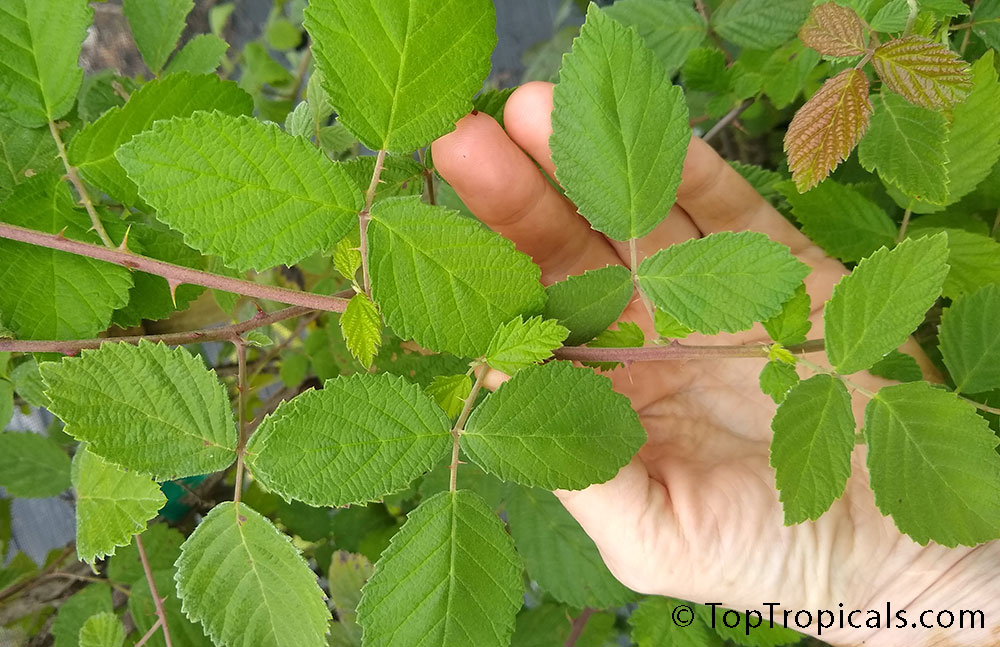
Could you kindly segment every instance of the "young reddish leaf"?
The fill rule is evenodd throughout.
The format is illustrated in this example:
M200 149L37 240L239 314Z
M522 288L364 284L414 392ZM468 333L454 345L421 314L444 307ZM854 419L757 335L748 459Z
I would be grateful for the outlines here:
M807 191L826 178L835 167L849 155L868 127L873 108L868 98L869 88L867 79L862 71L852 68L841 72L827 81L796 114L788 128L784 143L784 147L797 189L801 192Z
M799 36L803 43L820 53L827 56L846 57L862 55L865 51L864 27L860 18L852 9L838 5L833 2L827 2L813 8L806 22L800 30Z
M954 52L943 45L920 36L909 36L887 42L876 49L873 58L874 67L884 84L914 104L931 109L951 106L964 100L972 88L972 79L969 65Z

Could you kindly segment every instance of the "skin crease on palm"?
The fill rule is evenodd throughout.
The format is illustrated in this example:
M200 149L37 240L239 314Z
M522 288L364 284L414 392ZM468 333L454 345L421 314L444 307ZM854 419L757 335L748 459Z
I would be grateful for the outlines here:
M885 610L886 601L914 617L922 610L984 610L986 630L926 629L828 629L821 637L834 645L1000 645L1000 542L955 549L914 544L877 510L868 482L863 445L855 450L846 491L818 521L786 527L769 463L770 424L776 405L757 386L763 360L736 359L637 363L611 374L616 389L630 398L649 436L647 444L611 481L579 491L555 493L596 543L610 570L635 591L766 612L763 603L780 602L780 609ZM534 163L554 178L548 139L551 132L552 84L530 83L515 91L505 110L506 133L488 114L471 114L460 120L456 130L432 144L436 168L480 219L535 259L546 285L607 264L628 264L627 244L611 241L589 227L573 206L550 185ZM666 219L637 245L640 259L672 244L720 231L757 230L784 244L813 270L805 282L814 306L810 338L823 337L822 306L846 270L805 237L766 202L703 141L691 139L677 201ZM760 325L744 333L686 339L695 344L729 344L768 340ZM635 298L621 318L638 323L650 337L654 329L643 305ZM851 379L871 391L889 383L864 373ZM934 369L912 341L904 350L918 357L931 379ZM854 394L854 411L860 426L867 398ZM809 360L826 365L819 353Z

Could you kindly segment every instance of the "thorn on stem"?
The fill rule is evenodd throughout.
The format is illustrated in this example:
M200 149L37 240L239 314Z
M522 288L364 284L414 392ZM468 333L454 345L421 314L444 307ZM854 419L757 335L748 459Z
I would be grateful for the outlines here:
M170 293L174 308L177 308L176 295L176 290L183 282L176 279L167 278L167 282L170 290Z
M128 227L121 243L118 247L118 250L125 253L131 253L128 247L128 240L131 229L131 223Z

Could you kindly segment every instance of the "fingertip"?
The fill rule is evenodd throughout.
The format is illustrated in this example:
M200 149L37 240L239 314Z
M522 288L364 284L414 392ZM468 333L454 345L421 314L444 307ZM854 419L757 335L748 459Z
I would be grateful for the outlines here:
M521 86L509 97L505 106L504 117L505 127L510 138L534 159L553 178L555 169L552 162L549 141L552 132L551 115L553 108L553 84L546 82L530 82Z

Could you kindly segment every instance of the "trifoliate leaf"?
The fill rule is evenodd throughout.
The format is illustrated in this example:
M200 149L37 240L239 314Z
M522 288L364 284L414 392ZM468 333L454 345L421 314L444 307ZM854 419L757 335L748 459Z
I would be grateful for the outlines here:
M148 473L161 480L204 474L224 469L234 461L237 436L228 396L224 387L202 361L180 347L171 349L164 345L143 341L137 346L120 343L106 343L96 350L84 350L79 358L64 358L61 363L46 363L40 367L51 403L50 410L66 423L66 433L87 443L89 451L123 468Z
M780 186L780 190L792 208L792 212L802 227L802 231L829 254L847 262L856 262L884 246L891 247L895 242L898 234L896 225L883 209L854 188L829 180L804 193L799 193L788 183Z
M401 530L396 534L376 565L375 572L365 587L358 610L358 620L363 628L366 643L383 647L410 647L421 644L449 647L472 645L479 647L507 647L514 628L515 615L522 605L521 565L510 538L497 516L477 494L467 490L443 492L425 501L409 515Z
M153 569L153 577L158 593L166 598L163 603L167 624L170 629L172 645L190 647L214 647L212 640L206 636L201 624L188 619L182 611L182 603L176 592L175 569L172 561L159 568L152 565L154 559L153 550L144 534L143 539L145 548ZM130 583L131 587L128 599L128 609L139 634L146 634L158 620L156 609L147 581L140 568L140 575ZM145 644L151 647L166 647L162 632L156 631Z
M382 335L382 320L373 302L364 294L356 294L350 301L340 318L340 324L348 350L366 369L370 367L381 343Z
M560 83L554 88L551 145L556 175L566 192L594 228L619 241L644 236L666 217L674 201L690 134L687 109L681 88L672 86L665 69L639 35L591 5L580 34L560 69ZM623 73L629 82L622 83Z
M670 598L660 597L649 597L641 601L629 618L632 641L639 647L660 647L664 645L679 647L722 647L723 641L699 615L694 614L693 605L680 603ZM692 622L685 626L678 623L675 619Z
M944 361L955 384L957 392L978 393L1000 388L1000 325L1000 285L989 285L969 295L957 299L943 313L939 330L940 346Z
M154 74L158 73L175 47L185 25L185 18L194 6L193 0L160 0L156 2L145 0L124 0L122 10L128 20L138 49L145 63Z
M77 554L80 560L92 564L98 560L115 553L116 547L128 545L132 540L132 536L144 532L148 521L156 516L157 512L166 502L166 498L156 483L147 476L127 471L107 462L81 447L73 459L72 482L77 498L76 517L77 525L76 542Z
M520 315L498 328L485 354L485 361L490 367L511 375L519 370L541 362L551 357L554 350L560 347L568 334L568 329L560 325L556 321L538 316L530 318L526 321Z
M923 373L917 361L910 355L893 350L868 370L871 374L900 382L911 382L923 380Z
M515 487L510 489L505 506L511 533L530 577L537 582L540 588L558 600L575 607L609 608L625 605L634 598L634 594L617 581L606 567L594 543L552 493L529 487Z
M612 390L610 381L590 370L562 362L522 369L474 410L460 439L462 448L471 459L488 473L532 487L577 489L610 479L629 461L646 439L646 435L628 399Z
M199 34L187 42L180 51L178 51L166 66L165 73L170 74L185 72L196 74L208 74L215 71L221 64L229 46L226 41L212 34Z
M125 630L117 616L112 612L103 612L92 616L85 621L79 632L79 647L122 647L125 641Z
M777 315L810 270L792 255L787 247L771 240L764 234L753 232L722 232L668 247L645 259L639 266L638 275L640 286L658 308L671 315L683 324L702 333L714 334L720 331L734 332L749 328L753 323Z
M51 630L55 639L54 643L55 647L79 647L79 633L88 618L98 613L113 611L110 586L104 581L90 584L68 599L60 606Z
M884 514L891 516L899 529L921 544L933 541L945 546L973 545L997 539L1000 523L1000 456L995 452L999 440L972 405L959 399L956 395L921 381L882 388L866 407L864 430L868 448L868 467L876 504Z
M459 375L436 376L426 388L426 392L451 419L455 419L459 416L472 389L473 383L471 376L464 374Z
M361 374L326 381L323 390L306 392L282 404L260 425L247 447L247 463L255 477L264 486L288 499L295 499L315 506L335 506L372 501L400 490L447 455L452 444L449 421L445 415L418 386L399 377L383 374Z
M84 178L124 204L135 204L138 199L137 189L114 155L118 148L129 141L137 134L150 128L154 121L176 117L189 117L196 111L218 110L231 115L250 115L253 110L253 98L232 82L222 80L214 74L195 76L187 74L178 74L151 81L132 94L125 106L112 108L74 137L68 150L70 162L77 167Z
M278 531L270 521L246 505L226 502L216 506L186 540L177 563L177 592L183 602L183 611L190 619L199 622L217 645L254 645L260 647L326 647L325 637L331 617L315 575L287 536Z
M865 30L862 20L852 9L838 5L834 2L826 2L814 7L805 23L799 31L799 36L803 43L823 55L837 57L861 56L866 51Z
M695 331L679 322L676 318L656 308L654 315L654 326L657 334L660 338L671 339L683 339Z
M817 185L850 154L867 129L873 108L868 98L870 85L863 71L852 68L843 71L826 81L823 85L797 112L788 127L784 141L784 149L788 156L788 163L798 190L804 192Z
M783 507L785 524L790 525L819 518L843 492L851 470L850 460L855 441L855 422L852 411L850 395L840 378L819 374L801 382L790 390L778 409L771 425L774 432L770 454L770 463L776 472L776 484Z
M869 368L885 355L900 346L917 327L940 294L947 272L947 237L940 235L904 241L894 249L883 248L860 262L850 275L843 278L834 289L832 297L825 307L825 338L828 357L839 373L847 375Z
M490 69L489 57L496 43L494 6L489 0L413 0L390 2L379 0L323 0L311 2L305 13L305 25L312 38L315 59L325 88L341 120L369 149L408 153L452 129L455 122L472 108L471 98L480 89Z
M783 44L794 36L808 16L812 4L812 0L724 0L711 17L712 26L722 37L742 47L753 49L773 49Z
M546 288L547 299L543 312L545 319L554 319L571 331L564 343L569 346L580 345L591 340L619 318L631 299L634 291L629 270L623 266L616 265L588 271L581 275L571 276Z
M25 498L43 498L57 495L70 487L70 459L56 442L42 435L30 432L15 432L0 432L0 487L4 488L9 496Z
M871 60L879 77L888 88L901 95L914 104L930 109L951 107L965 99L972 87L969 65L959 55L940 43L914 34L889 41L877 47Z
M793 365L777 360L771 360L764 367L759 376L759 384L762 392L768 395L778 404L784 402L789 391L799 383L799 377Z
M911 104L898 95L884 92L874 98L875 112L870 130L859 146L858 159L862 166L869 171L877 170L883 181L897 187L910 197L940 204L946 201L948 196L948 159L945 144L948 134L948 125L944 114Z
M43 126L62 117L72 108L83 78L83 70L78 64L82 44L94 13L86 0L67 0L60 2L33 0L8 0L0 10L0 51L4 52L0 65L0 112L26 127Z
M373 207L368 234L373 296L389 326L399 335L412 338L425 348L476 358L484 353L496 329L519 314L530 315L540 312L544 298L539 269L528 256L516 250L512 243L456 212L422 203L418 197L386 199Z
M811 312L811 300L803 284L796 289L794 294L782 307L781 312L773 317L762 322L765 329L774 341L787 346L804 342L812 324L809 319Z
M330 162L323 153L303 139L287 135L274 124L212 112L159 122L118 150L117 157L145 201L157 209L157 219L184 233L187 244L205 253L216 254L233 269L265 269L281 264L291 265L318 249L329 249L348 233L361 207L361 191L341 167Z
M355 281L357 272L361 267L362 261L358 243L350 237L347 237L338 242L334 250L333 259L335 268L342 276L350 281Z
M690 52L707 39L707 27L704 19L693 7L681 2L662 2L658 0L621 0L603 9L605 13L623 24L636 29L649 48L657 55L670 77L681 68Z
M30 177L45 173L55 168L58 163L56 147L48 128L25 128L0 113L0 199L5 199L14 186L23 182Z
M876 12L871 21L871 28L875 31L897 33L903 31L907 22L909 14L909 8L907 0L890 0Z

